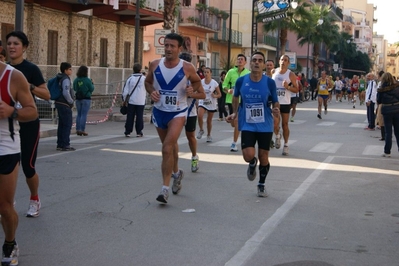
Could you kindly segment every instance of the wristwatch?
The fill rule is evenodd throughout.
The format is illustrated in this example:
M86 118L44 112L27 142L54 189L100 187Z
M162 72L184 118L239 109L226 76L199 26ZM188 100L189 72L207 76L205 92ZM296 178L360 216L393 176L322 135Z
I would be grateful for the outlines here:
M30 91L32 91L37 87L35 85L31 84L30 85Z
M11 116L12 119L17 119L18 115L18 109L14 108L14 110Z

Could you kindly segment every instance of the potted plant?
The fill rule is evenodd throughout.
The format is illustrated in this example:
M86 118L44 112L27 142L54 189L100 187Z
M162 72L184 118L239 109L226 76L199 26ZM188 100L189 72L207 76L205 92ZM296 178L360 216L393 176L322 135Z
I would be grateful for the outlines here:
M227 11L221 10L220 9L219 16L221 16L221 18L225 20L229 18L229 13L225 12Z
M196 5L196 9L200 11L204 11L207 10L207 5L206 4L198 3Z
M187 17L187 21L191 23L195 22L196 21L195 17L191 16L189 17Z
M217 16L218 16L220 12L218 8L212 7L208 7L208 9L209 13L214 15Z

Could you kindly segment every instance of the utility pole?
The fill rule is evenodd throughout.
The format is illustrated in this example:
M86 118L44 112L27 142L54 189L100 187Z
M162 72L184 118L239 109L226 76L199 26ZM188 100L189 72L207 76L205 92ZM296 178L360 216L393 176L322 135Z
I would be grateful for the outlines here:
M23 31L24 17L24 0L16 0L16 4L15 21L15 30L22 31Z
M140 63L139 58L139 50L140 32L140 0L136 0L136 4L135 23L135 33L134 52L134 63Z

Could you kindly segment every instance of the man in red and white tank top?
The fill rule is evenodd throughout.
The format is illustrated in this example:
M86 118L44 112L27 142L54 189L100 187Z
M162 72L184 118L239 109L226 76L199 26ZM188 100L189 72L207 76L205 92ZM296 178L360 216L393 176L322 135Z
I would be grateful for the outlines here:
M15 240L18 216L13 206L18 174L18 169L20 158L20 140L16 120L23 122L27 122L36 119L38 115L34 101L29 89L29 85L22 73L0 61L0 185L0 212L5 239L3 247L2 265L18 265L18 246ZM15 105L18 102L22 107L17 109ZM0 51L3 49L0 45Z

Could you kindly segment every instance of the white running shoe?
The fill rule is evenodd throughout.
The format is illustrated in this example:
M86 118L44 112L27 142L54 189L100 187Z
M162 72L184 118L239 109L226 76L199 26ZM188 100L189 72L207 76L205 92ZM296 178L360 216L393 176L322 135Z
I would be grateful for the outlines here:
M26 217L38 217L39 215L39 211L41 207L41 203L39 199L39 201L34 200L30 200L29 208L26 214Z
M282 137L281 133L279 133L276 135L275 142L275 148L278 149L281 147L281 137Z
M209 143L213 141L212 137L211 136L207 136L207 141L205 141Z
M197 139L201 139L204 133L203 129L202 131L201 129L197 134Z
M286 145L284 145L282 155L287 156L289 155L289 147Z
M236 143L232 143L230 149L230 151L235 152L239 151L238 150Z

